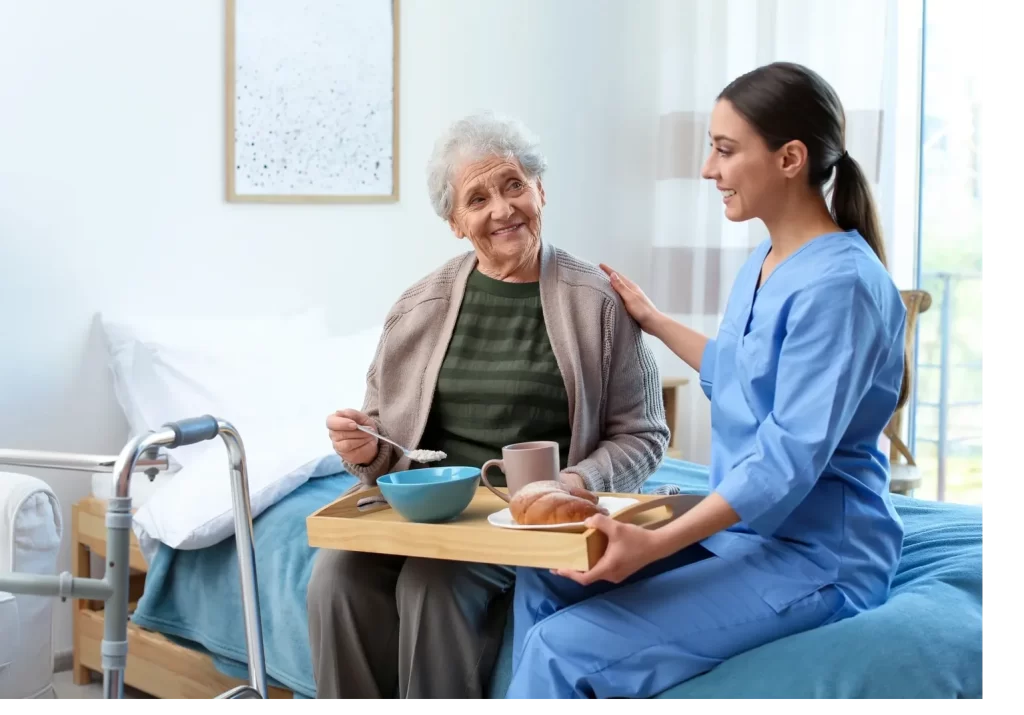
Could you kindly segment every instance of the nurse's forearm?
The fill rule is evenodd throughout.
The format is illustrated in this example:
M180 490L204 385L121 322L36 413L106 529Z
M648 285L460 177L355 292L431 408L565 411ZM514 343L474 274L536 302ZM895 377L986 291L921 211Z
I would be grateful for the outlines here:
M708 337L687 327L664 314L660 314L649 327L650 334L657 338L694 370L699 372L705 347L708 341Z
M740 517L723 497L716 493L712 493L679 518L654 532L658 537L656 549L660 558L666 557L703 540L739 522Z

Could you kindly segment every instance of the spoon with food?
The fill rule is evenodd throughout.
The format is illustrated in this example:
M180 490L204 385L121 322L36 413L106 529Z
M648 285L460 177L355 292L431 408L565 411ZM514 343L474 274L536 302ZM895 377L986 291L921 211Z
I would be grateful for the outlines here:
M425 464L442 460L447 457L446 452L421 449L409 449L391 440L380 435L373 430L357 423L356 427L365 432L398 448L401 452L413 462Z

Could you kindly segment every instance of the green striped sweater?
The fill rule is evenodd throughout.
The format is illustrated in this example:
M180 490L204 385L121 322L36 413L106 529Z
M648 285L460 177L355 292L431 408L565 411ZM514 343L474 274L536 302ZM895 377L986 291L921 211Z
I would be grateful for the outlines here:
M442 364L422 444L448 453L443 465L480 466L489 459L500 458L503 445L534 440L548 440L560 443L561 469L566 467L571 435L569 408L565 385L550 344L541 307L539 283L510 283L499 281L475 271L470 276L450 343ZM497 470L488 471L488 479L503 485L505 481Z

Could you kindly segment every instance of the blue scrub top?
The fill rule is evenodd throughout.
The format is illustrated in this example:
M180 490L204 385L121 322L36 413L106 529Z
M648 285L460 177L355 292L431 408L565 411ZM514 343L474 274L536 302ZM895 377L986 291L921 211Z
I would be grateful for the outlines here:
M738 274L717 339L709 340L701 361L700 382L711 403L712 450L709 485L742 517L740 523L701 542L709 551L736 565L763 598L778 611L830 583L838 586L857 610L874 607L885 601L902 549L903 526L889 498L889 461L877 442L895 407L902 383L906 308L891 277L859 233L853 231L819 236L785 259L758 288L758 277L771 245L767 240L755 250Z

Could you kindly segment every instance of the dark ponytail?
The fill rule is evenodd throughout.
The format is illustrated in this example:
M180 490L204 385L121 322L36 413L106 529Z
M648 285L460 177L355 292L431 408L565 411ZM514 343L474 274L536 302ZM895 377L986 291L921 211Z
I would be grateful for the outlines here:
M845 231L856 230L864 239L883 265L887 267L886 254L878 215L867 179L858 163L845 150L836 162L832 190L830 211L837 225ZM903 377L896 409L902 408L909 399L911 378L909 360L904 356Z
M868 181L857 161L845 151L835 163L835 171L832 189L830 210L835 221L844 231L857 230L865 240L882 263L887 267L887 263L880 223Z
M881 227L868 181L857 161L845 150L845 116L840 100L831 86L815 72L799 64L784 62L777 62L754 69L731 82L717 97L727 101L758 133L772 152L791 141L800 140L807 148L810 184L823 190L834 173L830 210L837 225L845 231L857 230L884 266L888 269ZM902 383L896 409L906 405L910 388L910 369L905 356Z

